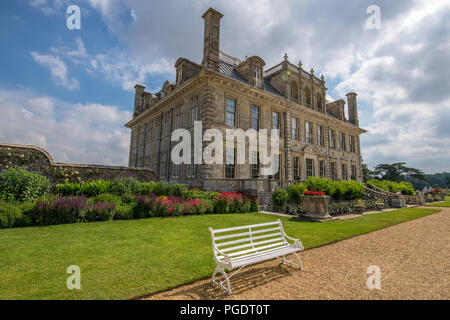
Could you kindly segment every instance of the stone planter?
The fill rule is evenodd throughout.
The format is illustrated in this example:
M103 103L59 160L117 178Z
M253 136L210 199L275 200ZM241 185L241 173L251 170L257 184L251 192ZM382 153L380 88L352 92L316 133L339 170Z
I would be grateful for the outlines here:
M363 214L365 209L365 206L362 204L356 204L354 207L356 215L357 214Z
M302 205L302 213L300 217L310 220L315 221L325 221L333 218L328 214L328 207L330 196L309 196L301 195Z
M397 208L401 208L406 207L406 202L405 198L401 196L397 196L391 200L392 204L391 202L392 207Z
M382 211L383 210L385 206L384 203L376 203L376 206L377 210Z

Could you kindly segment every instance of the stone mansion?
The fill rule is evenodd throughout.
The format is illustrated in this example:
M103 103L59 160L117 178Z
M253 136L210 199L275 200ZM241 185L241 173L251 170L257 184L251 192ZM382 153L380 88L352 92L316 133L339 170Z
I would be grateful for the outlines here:
M325 77L317 77L312 69L308 72L302 68L302 63L292 64L286 54L280 63L266 70L264 60L257 56L251 56L242 61L220 51L220 22L223 15L210 7L204 14L204 38L203 59L201 65L182 57L176 61L176 83L166 81L160 91L155 93L146 92L144 86L136 85L133 117L126 125L131 131L129 167L149 168L159 175L160 180L184 183L197 188L232 191L251 190L260 193L269 193L274 187L304 180L311 176L324 177L337 180L362 180L360 142L359 134L367 132L358 125L356 93L347 93L348 118L345 111L346 102L342 99L331 102L326 101ZM170 158L171 149L177 142L171 142L171 132L178 128L184 128L193 133L194 121L202 121L203 129L216 128L224 133L227 128L279 129L279 171L272 176L260 176L257 151L253 154L256 164L192 164L173 165ZM235 158L236 146L225 145L224 158Z

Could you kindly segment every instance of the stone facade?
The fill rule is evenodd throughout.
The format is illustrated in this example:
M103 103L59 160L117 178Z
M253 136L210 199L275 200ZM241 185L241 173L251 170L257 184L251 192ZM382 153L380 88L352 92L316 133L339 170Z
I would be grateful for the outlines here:
M115 166L92 165L80 164L55 163L49 153L43 149L35 146L14 144L0 143L0 171L5 169L14 168L22 168L39 172L50 177L56 183L60 183L65 181L76 182L86 181L99 179L112 180L116 178L132 176L143 182L150 181L154 181L158 180L158 176L153 171L143 168L134 168Z
M302 63L292 64L286 55L280 63L264 71L265 62L261 57L253 56L241 61L220 51L219 46L221 14L210 8L203 16L205 23L204 56L201 65L184 58L179 58L175 64L176 72L176 84L166 82L161 91L154 94L145 91L144 86L136 85L133 119L125 125L132 130L129 157L129 167L153 169L164 180L184 183L198 188L230 191L245 190L255 191L262 197L268 196L275 187L306 180L308 176L320 176L332 179L362 179L360 142L359 135L367 131L358 127L356 93L347 93L348 119L345 114L345 101L341 99L333 102L326 101L326 89L324 76L317 78L312 68L308 73L302 67ZM250 164L233 166L234 173L227 176L225 165L195 165L183 164L175 167L170 160L170 152L174 144L170 139L172 131L177 128L185 128L193 134L193 125L195 120L202 121L203 129L214 128L221 130L225 138L225 130L229 128L254 129L271 129L277 126L280 130L279 140L280 150L280 173L272 177L258 177ZM227 101L236 108L227 116Z

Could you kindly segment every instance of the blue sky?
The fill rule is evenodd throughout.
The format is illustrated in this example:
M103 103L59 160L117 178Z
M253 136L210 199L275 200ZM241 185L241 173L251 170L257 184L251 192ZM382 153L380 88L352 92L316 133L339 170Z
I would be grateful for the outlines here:
M360 126L370 131L361 138L364 161L371 167L377 164L401 161L430 173L450 170L450 83L447 79L450 68L450 6L448 1L377 1L351 0L339 3L332 0L304 1L287 0L282 2L266 0L252 1L186 1L90 0L78 1L56 0L0 1L0 112L0 141L38 145L47 149L57 161L127 165L130 131L122 125L131 118L134 83L142 83L152 92L159 90L166 79L174 80L174 62L181 56L201 63L203 28L202 14L210 5L224 14L221 27L221 50L242 59L247 55L260 55L269 67L278 63L287 52L291 62L297 64L300 59L308 71L312 66L318 75L324 74L327 82L329 100L345 98L345 92L358 92ZM81 7L81 30L67 30L65 8L74 4ZM366 8L374 3L381 8L381 29L368 31Z

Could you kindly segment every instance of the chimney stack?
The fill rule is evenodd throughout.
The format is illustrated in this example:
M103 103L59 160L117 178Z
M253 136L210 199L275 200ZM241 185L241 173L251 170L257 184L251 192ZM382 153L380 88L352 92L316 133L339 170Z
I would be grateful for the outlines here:
M145 86L137 84L134 88L135 88L135 93L134 108L133 117L139 114L142 110L143 106L143 102L142 97L144 92Z
M202 65L210 69L217 71L219 70L219 53L220 31L220 19L224 16L216 10L210 8L203 14L202 18L205 20L204 45L204 51Z
M353 92L346 94L347 98L348 109L349 117L349 121L357 126L359 126L358 116L357 107L357 103L356 98L357 94Z

